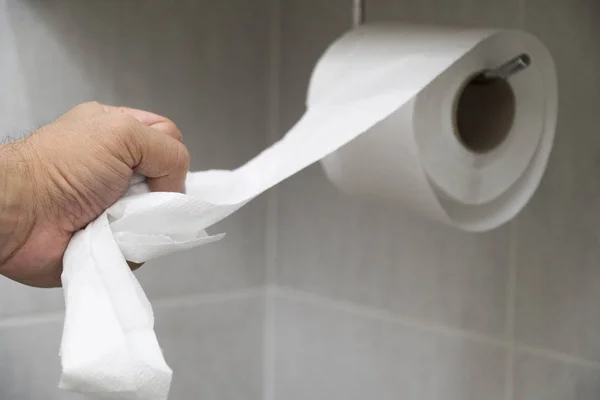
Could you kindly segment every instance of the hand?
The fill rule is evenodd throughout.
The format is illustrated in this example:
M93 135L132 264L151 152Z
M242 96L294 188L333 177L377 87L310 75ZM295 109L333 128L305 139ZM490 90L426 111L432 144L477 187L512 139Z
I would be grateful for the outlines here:
M189 155L181 140L181 133L170 120L154 114L133 109L112 107L94 103L85 103L74 108L54 122L41 128L21 142L0 146L0 273L14 280L31 286L44 287L60 286L63 254L72 235L97 217L123 195L134 171L147 177L151 191L183 191L185 178L189 165Z

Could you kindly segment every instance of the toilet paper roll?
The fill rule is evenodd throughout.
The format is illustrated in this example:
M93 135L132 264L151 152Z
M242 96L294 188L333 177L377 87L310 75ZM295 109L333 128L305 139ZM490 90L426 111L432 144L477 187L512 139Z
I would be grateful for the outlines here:
M494 228L508 221L520 211L535 191L546 165L554 138L557 110L557 85L554 64L546 48L532 36L523 32L478 30L409 26L367 26L348 34L332 45L315 69L309 90L308 108L340 103L383 93L403 90L414 94L408 101L366 132L322 160L322 164L329 179L345 192L394 201L422 215L469 231L482 231ZM533 62L532 66L506 80L501 79L484 84L473 78L484 70L496 67L522 53L528 54ZM378 86L371 85L372 76L364 73L385 67L386 80L377 79ZM432 78L440 68L444 71Z
M281 140L236 170L217 170L189 173L186 183L187 193L150 193L143 179L134 180L127 194L83 230L75 233L64 255L62 281L65 294L66 313L61 349L62 373L60 387L108 398L147 400L164 400L168 395L172 373L164 359L153 329L154 319L151 304L125 261L144 262L156 257L216 241L223 235L209 235L204 231L274 185L331 153L323 162L328 177L345 191L392 198L423 215L468 230L487 230L506 222L522 208L537 186L545 166L553 140L557 103L556 77L552 60L543 45L530 35L518 32L391 26L364 26L335 42L317 64L310 83L307 111ZM479 86L470 83L471 77L487 67L494 67L523 52L531 55L533 66L508 81Z

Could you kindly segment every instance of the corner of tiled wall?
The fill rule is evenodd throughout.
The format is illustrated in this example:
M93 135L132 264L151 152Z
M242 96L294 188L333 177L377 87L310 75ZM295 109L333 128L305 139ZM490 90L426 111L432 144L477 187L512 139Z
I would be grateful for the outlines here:
M80 101L94 100L143 108L170 116L181 129L192 158L192 169L234 168L264 148L265 117L267 110L267 73L269 49L268 1L221 0L217 2L165 1L87 2L72 0L45 2L33 0L0 0L0 82L3 89L0 99L0 136L30 130L49 121ZM260 198L212 230L228 232L227 239L219 243L150 262L136 273L153 304L156 316L156 330L167 361L175 371L170 399L261 399L263 387L262 352L264 320L265 238L255 232L265 229L266 199ZM63 302L61 290L31 289L3 278L0 282L0 399L73 399L82 397L57 390L60 367L58 356L62 326Z
M275 393L273 384L275 363L275 327L274 298L268 293L274 281L279 261L278 242L278 209L279 193L276 187L266 193L267 203L267 208L265 228L265 290L263 339L263 400L274 400ZM281 0L269 0L269 24L270 30L269 37L268 95L269 101L268 106L266 140L268 146L280 139L280 123L281 45Z

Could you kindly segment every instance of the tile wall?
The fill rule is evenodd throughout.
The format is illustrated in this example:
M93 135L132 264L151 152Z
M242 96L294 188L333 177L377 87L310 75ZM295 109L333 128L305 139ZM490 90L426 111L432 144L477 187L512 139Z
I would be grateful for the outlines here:
M596 23L600 8L595 0L367 0L367 20L492 26L530 30L548 45L558 65L561 106L556 146L540 189L524 212L508 226L483 235L466 234L423 220L389 206L374 205L340 195L327 181L319 166L312 166L260 198L213 230L229 232L227 241L150 263L138 275L156 306L158 333L167 358L177 372L171 398L295 400L318 399L528 400L533 399L597 399L600 393L600 236L595 217L600 203L598 114L596 108L600 98L600 29ZM290 127L303 112L306 85L314 62L330 42L350 27L350 0L252 0L117 2L0 0L0 81L7 96L0 96L0 130L14 137L47 122L76 103L90 99L145 108L168 115L178 123L192 152L192 169L236 167ZM78 399L55 389L59 371L58 349L63 298L60 290L40 291L0 279L0 399Z
M449 0L367 0L366 21L404 22L518 28L533 32L549 46L558 66L561 105L556 146L540 190L522 214L512 223L488 234L466 234L425 221L388 206L376 206L340 195L326 180L320 166L311 167L278 187L272 201L278 209L271 221L268 279L271 285L268 312L269 399L489 399L594 399L600 397L600 231L598 224L600 197L600 150L598 106L600 97L600 29L596 23L600 12L600 3L593 0ZM304 111L305 88L313 65L330 42L351 26L351 0L281 0L280 5L279 55L279 123L282 131L288 129Z

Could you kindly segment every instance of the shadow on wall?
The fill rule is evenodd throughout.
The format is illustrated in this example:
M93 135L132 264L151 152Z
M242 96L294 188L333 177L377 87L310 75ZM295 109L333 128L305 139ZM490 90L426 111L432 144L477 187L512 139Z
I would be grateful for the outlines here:
M19 63L26 82L28 99L36 125L44 125L77 103L92 100L147 109L169 116L182 128L187 145L213 149L202 156L202 161L192 160L192 168L233 168L239 164L224 164L217 150L240 153L232 159L244 160L258 152L264 144L256 140L259 132L245 133L231 121L232 114L245 112L247 127L264 126L264 106L267 100L256 93L256 86L244 69L251 57L267 57L266 51L248 46L240 51L239 41L243 39L245 30L258 28L249 25L247 16L237 17L234 1L208 3L188 1L174 3L165 1L86 2L71 0L51 1L23 0L9 2L7 9L9 23L17 43ZM266 14L257 7L255 23L264 29L267 44ZM247 112L255 103L258 112ZM257 74L267 74L261 70Z

